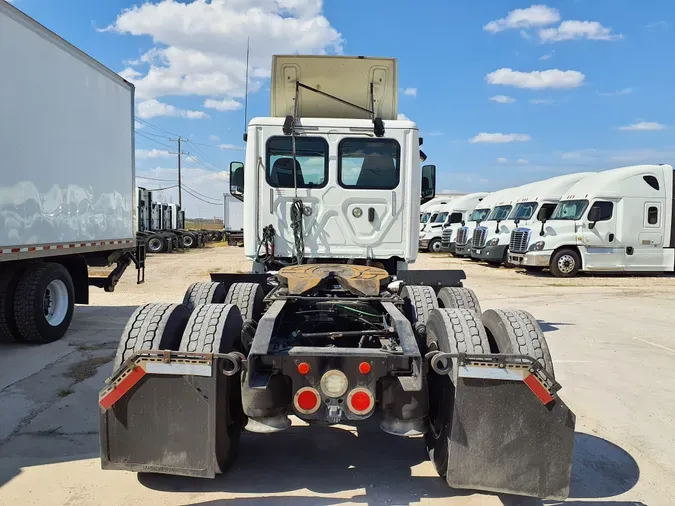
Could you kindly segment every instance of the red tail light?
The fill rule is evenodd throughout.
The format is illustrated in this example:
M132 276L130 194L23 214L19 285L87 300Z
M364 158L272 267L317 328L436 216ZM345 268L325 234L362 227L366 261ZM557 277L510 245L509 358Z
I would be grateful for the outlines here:
M354 414L361 415L368 414L373 409L375 402L372 394L367 388L356 388L349 393L347 400L348 407Z
M304 387L297 391L294 397L294 403L296 408L300 413L307 414L312 414L317 411L321 403L321 399L319 393L316 389L309 387Z

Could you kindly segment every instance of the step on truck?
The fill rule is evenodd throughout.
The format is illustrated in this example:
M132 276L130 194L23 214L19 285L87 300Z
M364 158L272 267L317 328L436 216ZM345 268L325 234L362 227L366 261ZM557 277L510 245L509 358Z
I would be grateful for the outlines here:
M143 242L136 242L134 215L134 86L6 2L0 2L0 66L3 76L0 80L0 144L2 148L0 190L0 342L48 343L61 338L69 328L76 303L88 304L90 285L112 292L126 269L133 264L137 269L137 283L144 280L145 251ZM99 276L90 274L91 267L97 268Z
M533 316L520 309L492 309L483 312L473 291L462 286L464 272L407 270L417 256L419 204L435 196L435 166L419 166L426 157L421 151L416 123L397 119L397 60L381 58L294 55L272 57L271 117L255 118L248 125L245 163L231 163L230 190L244 198L244 252L253 263L250 274L211 274L212 281L191 284L182 303L148 303L135 310L122 334L111 376L99 395L102 468L211 478L227 470L236 457L242 430L271 437L291 426L291 415L315 425L356 424L374 416L383 431L401 437L420 436L438 473L451 487L563 499L569 492L575 417L561 398L546 340Z

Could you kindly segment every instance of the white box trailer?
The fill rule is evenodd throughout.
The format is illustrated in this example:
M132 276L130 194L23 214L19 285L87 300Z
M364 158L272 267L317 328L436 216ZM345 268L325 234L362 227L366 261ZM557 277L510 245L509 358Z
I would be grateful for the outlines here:
M244 217L243 202L232 195L228 193L224 193L223 226L226 241L230 244L234 244L239 242L243 242L243 228Z
M92 285L111 291L128 265L133 262L139 270L138 279L140 283L144 259L143 248L138 248L135 236L134 173L134 86L6 2L0 2L0 65L2 76L0 83L0 168L0 341L18 340L48 342L60 338L69 327L75 303L88 303L88 287ZM115 269L105 278L89 277L88 266L105 267L113 265Z

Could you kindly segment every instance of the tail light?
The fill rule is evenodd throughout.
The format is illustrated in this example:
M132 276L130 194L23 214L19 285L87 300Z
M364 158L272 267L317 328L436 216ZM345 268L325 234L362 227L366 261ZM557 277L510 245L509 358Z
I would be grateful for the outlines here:
M303 387L297 391L294 397L294 404L298 412L305 414L312 414L317 411L321 404L321 400L319 392L315 389L310 387Z
M357 415L366 415L373 409L375 402L373 395L367 388L354 388L349 394L347 398L347 403L350 411Z

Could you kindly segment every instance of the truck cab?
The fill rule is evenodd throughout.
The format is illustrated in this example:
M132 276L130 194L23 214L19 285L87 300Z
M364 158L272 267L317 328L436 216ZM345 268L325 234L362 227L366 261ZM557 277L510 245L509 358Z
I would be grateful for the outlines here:
M640 165L614 169L587 176L571 187L556 208L550 220L546 221L537 241L530 244L521 264L526 267L549 268L555 277L573 277L579 272L651 271L656 272L673 271L675 262L675 245L673 231L673 168L669 165Z
M444 222L441 237L441 250L455 254L456 248L456 238L458 229L464 226L475 208L489 193L484 192L478 192L459 197L453 200L447 216Z

